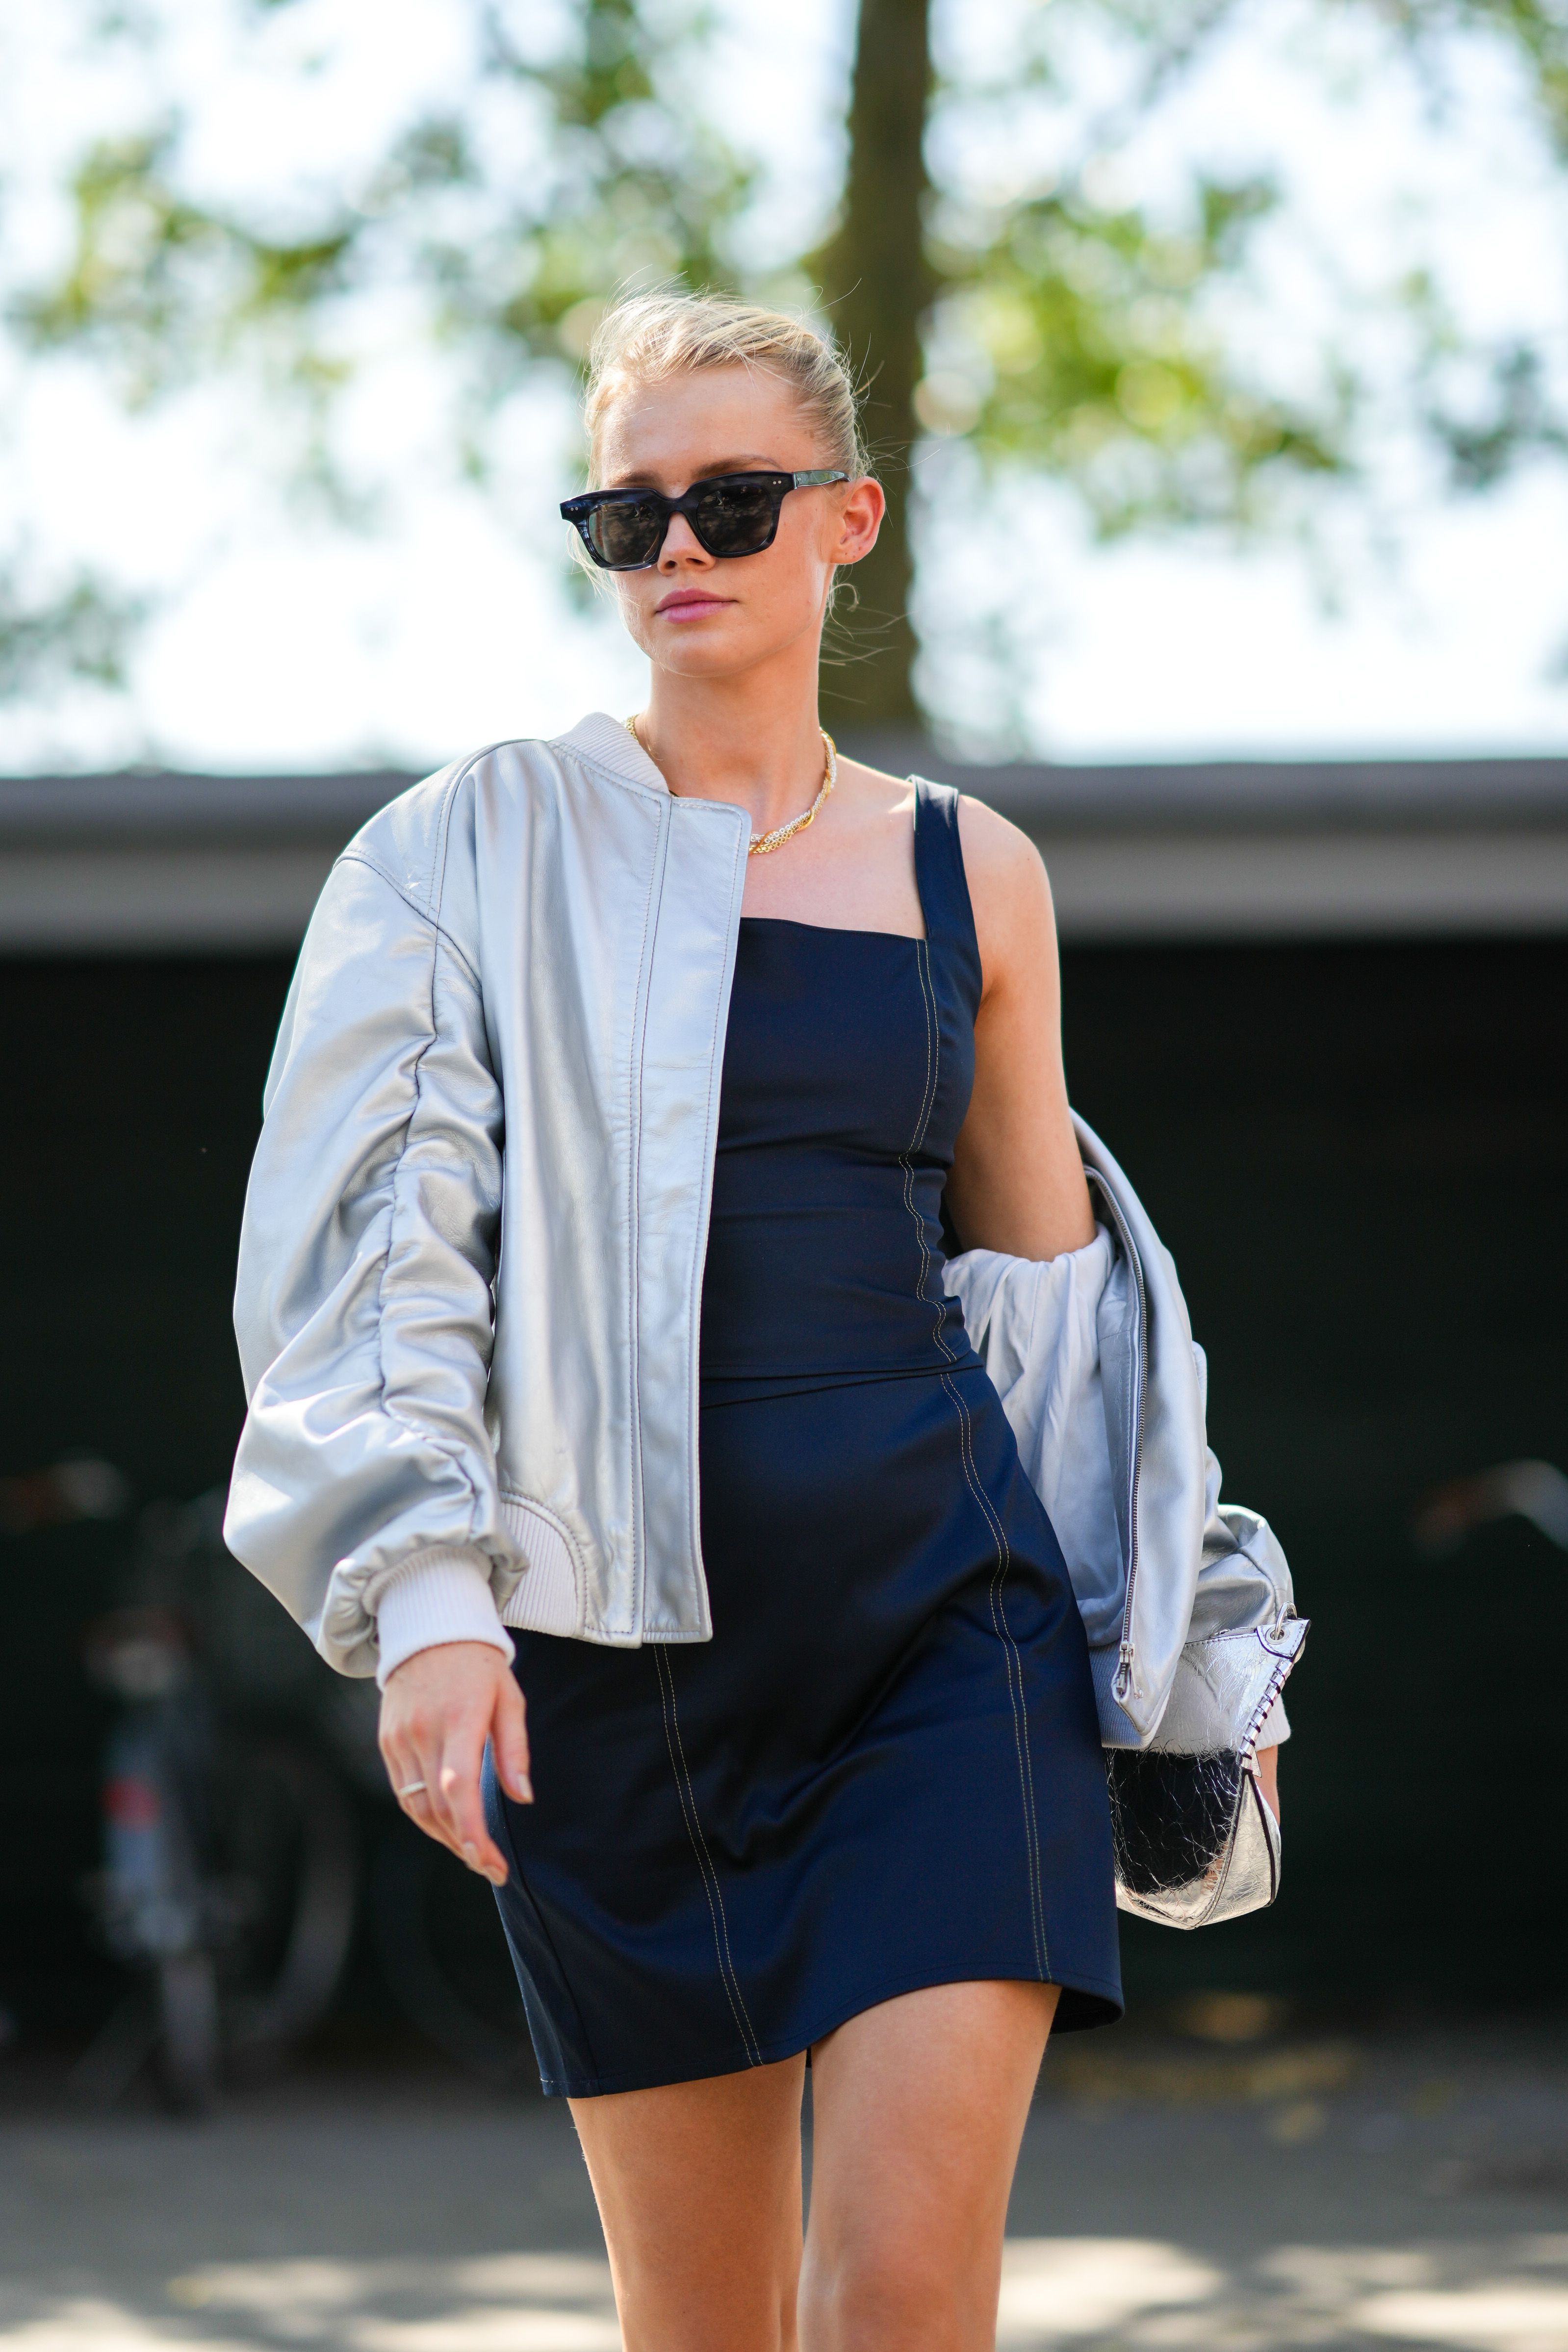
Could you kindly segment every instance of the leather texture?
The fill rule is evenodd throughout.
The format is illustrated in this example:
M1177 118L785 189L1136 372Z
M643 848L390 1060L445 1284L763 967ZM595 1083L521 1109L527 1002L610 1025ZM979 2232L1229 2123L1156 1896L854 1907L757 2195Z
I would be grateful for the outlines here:
M225 1523L227 1541L345 1674L376 1671L378 1608L395 1585L420 1641L438 1638L439 1592L462 1593L466 1637L484 1584L502 1622L612 1645L705 1641L710 1627L698 1528L698 1320L715 1148L719 1083L750 833L739 807L673 796L621 723L596 713L561 740L493 746L414 787L372 819L337 861L310 927L279 1028L241 1239L235 1318L249 1406ZM1219 1474L1204 1436L1204 1373L1172 1263L1115 1160L1077 1122L1104 1229L1088 1249L1046 1265L977 1251L952 1260L945 1276L1007 1409L1026 1469L1061 1533L1089 1638L1103 1739L1112 1748L1213 1752L1253 1740L1300 1648L1288 1569L1266 1521L1219 1501Z
M1188 1755L1157 1749L1107 1751L1118 1907L1163 1925L1187 1930L1243 1916L1271 1903L1279 1892L1281 1859L1280 1835L1250 1763L1236 1751Z
M510 1620L610 1643L703 1640L710 1631L697 1529L696 1342L722 1041L750 832L739 807L670 796L658 772L616 721L599 714L557 742L500 744L416 785L372 819L336 863L309 929L280 1026L242 1233L235 1317L249 1405L231 1487L226 1539L345 1673L374 1671L378 1596L416 1556L467 1549Z
M963 1307L966 1328L1003 1400L1024 1463L1061 1541L1088 1633L1102 1740L1109 1748L1166 1747L1184 1754L1251 1751L1298 1656L1308 1628L1295 1612L1289 1568L1268 1523L1245 1507L1221 1503L1221 1470L1206 1442L1206 1362L1194 1340L1174 1266L1124 1174L1092 1130L1074 1115L1079 1147L1103 1222L1092 1244L1044 1264L977 1250L951 1260L944 1279Z
M953 1259L946 1276L1007 1413L1026 1468L1056 1527L1086 1624L1108 1773L1119 1907L1184 1930L1243 1916L1276 1899L1283 1864L1279 1830L1260 1792L1255 1760L1260 1735L1289 1736L1279 1696L1306 1640L1284 1555L1268 1523L1244 1507L1221 1503L1221 1469L1206 1441L1206 1360L1193 1339L1175 1270L1122 1171L1086 1124L1075 1118L1081 1153L1104 1219L1091 1244L1043 1265L984 1252Z

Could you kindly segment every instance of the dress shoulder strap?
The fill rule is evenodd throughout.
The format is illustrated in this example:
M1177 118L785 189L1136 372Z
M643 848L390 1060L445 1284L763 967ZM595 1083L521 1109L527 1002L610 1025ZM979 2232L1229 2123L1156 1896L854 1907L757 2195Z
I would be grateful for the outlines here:
M977 1007L981 984L981 964L959 829L959 793L954 788L915 777L915 874L929 943L934 956L953 960Z

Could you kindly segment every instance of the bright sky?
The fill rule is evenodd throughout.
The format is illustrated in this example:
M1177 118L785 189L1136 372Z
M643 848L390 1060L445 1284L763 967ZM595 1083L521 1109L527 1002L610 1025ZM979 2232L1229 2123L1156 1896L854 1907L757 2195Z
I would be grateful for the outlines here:
M443 379L394 307L364 323L367 366L348 408L348 443L395 486L374 534L343 532L300 512L255 458L269 430L253 394L221 384L128 418L80 362L0 366L0 412L16 461L0 493L0 548L25 548L40 578L85 561L162 599L122 702L87 691L0 713L0 768L12 772L141 759L216 769L318 768L384 761L422 767L502 734L557 732L590 708L634 708L644 671L608 614L583 615L563 596L557 498L577 484L572 420L561 400L543 393L508 414L497 481L483 492L455 482L440 457ZM1037 752L1066 759L1568 750L1568 688L1551 674L1568 636L1568 467L1538 466L1488 502L1451 503L1391 419L1377 444L1375 518L1360 497L1323 507L1317 570L1291 546L1250 552L1192 541L1095 549L1061 493L1011 502L1008 531L974 514L952 451L932 454L933 515L921 592L932 696L959 733L994 734L1006 701ZM1373 34L1347 25L1332 58L1344 103L1302 59L1303 0L1243 8L1231 40L1125 166L1140 194L1194 152L1215 168L1272 166L1291 190L1290 228L1263 248L1268 280L1247 327L1274 371L1307 364L1331 275L1361 304L1365 363L1378 365L1378 293L1423 240L1435 241L1473 323L1563 328L1566 179L1556 188L1510 79L1479 50L1464 60L1462 114L1436 121ZM47 192L86 138L184 100L208 190L309 184L321 166L367 168L395 126L463 73L453 10L437 0L299 0L243 43L212 0L170 0L179 36L162 73L116 44L73 52L56 11L18 13L0 39L0 138L10 162L7 277L19 283L58 254L63 218ZM775 166L765 236L810 236L834 184L849 0L802 0L784 56L769 0L731 0L712 70L735 125ZM1009 0L972 0L954 27L1005 68ZM975 653L981 623L1001 609L1012 648L1004 674Z

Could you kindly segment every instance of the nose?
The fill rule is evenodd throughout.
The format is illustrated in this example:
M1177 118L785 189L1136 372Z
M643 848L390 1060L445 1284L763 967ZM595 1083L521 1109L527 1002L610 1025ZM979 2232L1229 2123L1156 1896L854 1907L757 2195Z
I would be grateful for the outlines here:
M686 516L678 513L670 515L658 561L658 570L672 570L683 563L695 562L705 565L712 561L693 532Z

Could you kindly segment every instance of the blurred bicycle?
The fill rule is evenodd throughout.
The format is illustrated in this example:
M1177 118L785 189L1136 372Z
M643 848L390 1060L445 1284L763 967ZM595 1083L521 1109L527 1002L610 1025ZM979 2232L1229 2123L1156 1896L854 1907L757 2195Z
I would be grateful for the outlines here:
M101 1940L130 1978L124 1995L73 2071L75 2090L96 2104L113 2104L147 2071L170 2110L195 2114L211 2105L223 2082L274 2068L328 2016L363 1926L383 1984L417 2031L473 2078L504 2090L534 2088L538 2071L489 1888L416 1832L393 1803L376 1744L376 1688L334 1675L258 1583L237 1570L222 1543L222 1491L132 1509L129 1482L110 1464L79 1459L0 1482L0 1535L17 1537L73 1521L125 1519L129 1535L117 1605L86 1629L84 1667L112 1707L100 1779L100 1862L83 1887Z
M167 1608L129 1605L100 1620L89 1632L88 1672L118 1706L106 1748L102 1786L103 1864L88 1889L109 1949L132 1974L134 1984L74 2071L75 2087L100 2101L118 2097L151 2060L163 2101L175 2112L200 2112L213 2105L222 2077L276 2063L323 2019L341 1979L353 1930L360 1875L354 1811L337 1771L296 1734L255 1730L219 1720L182 1622Z

